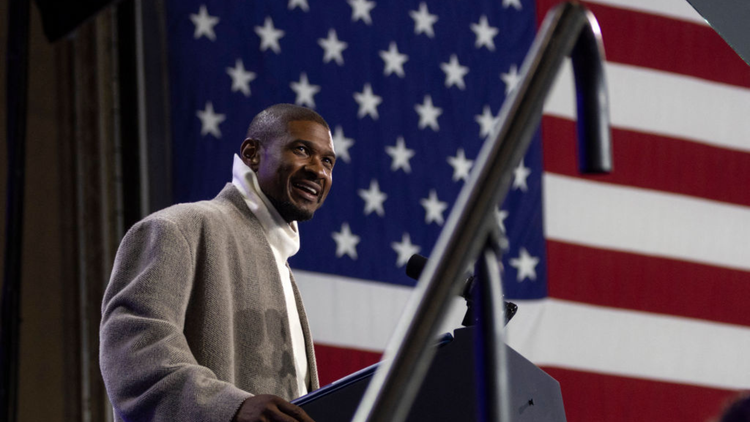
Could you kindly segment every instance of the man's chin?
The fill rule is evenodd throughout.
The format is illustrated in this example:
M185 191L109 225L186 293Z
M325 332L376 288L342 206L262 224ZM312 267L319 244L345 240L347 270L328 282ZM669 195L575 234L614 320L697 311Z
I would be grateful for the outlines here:
M295 212L291 213L285 217L286 216L282 215L286 221L291 223L293 221L304 222L312 219L315 213L310 211L295 208Z
M288 201L277 201L273 198L269 197L269 199L283 219L288 223L295 221L307 221L313 218L314 212L303 208L301 208Z

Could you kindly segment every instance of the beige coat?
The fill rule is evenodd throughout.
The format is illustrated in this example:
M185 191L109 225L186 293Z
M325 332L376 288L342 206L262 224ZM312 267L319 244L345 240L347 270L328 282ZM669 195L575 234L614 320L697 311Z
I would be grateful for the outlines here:
M289 400L298 396L289 325L281 282L272 252L260 224L234 186L229 183L215 199L191 204L180 204L155 213L135 225L125 236L120 246L102 308L100 363L107 390L119 420L138 421L174 421L229 422L242 402L252 394L274 394ZM292 281L305 339L312 389L319 388L313 348L305 313L296 284Z

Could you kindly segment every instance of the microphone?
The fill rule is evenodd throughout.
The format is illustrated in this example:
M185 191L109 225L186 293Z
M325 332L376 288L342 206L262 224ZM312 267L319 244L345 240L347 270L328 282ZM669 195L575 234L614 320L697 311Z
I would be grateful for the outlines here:
M466 300L467 304L467 312L462 322L462 326L468 326L475 325L476 321L476 317L473 311L473 293L475 277L471 274L464 282L464 287L460 296ZM413 279L418 280L429 259L419 254L413 254L407 263L406 268L406 275ZM505 324L507 324L517 311L517 305L511 302L505 301Z
M406 275L411 278L417 280L420 276L428 260L429 259L419 254L413 254L408 261L406 267Z
M406 268L406 275L414 280L418 280L428 261L428 258L418 254L413 254L407 263ZM468 301L473 299L471 295L473 287L474 276L470 275L464 282L464 288L460 296Z

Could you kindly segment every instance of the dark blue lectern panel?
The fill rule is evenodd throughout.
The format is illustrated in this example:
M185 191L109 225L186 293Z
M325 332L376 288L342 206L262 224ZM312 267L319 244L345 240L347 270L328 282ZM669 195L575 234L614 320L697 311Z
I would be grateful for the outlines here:
M474 355L474 327L457 329L453 341L443 343L439 348L427 376L407 418L407 422L432 421L477 421L477 412ZM511 417L514 422L566 422L559 383L508 346L509 379L512 408ZM347 422L351 420L362 396L377 366L374 365L293 401L318 422Z

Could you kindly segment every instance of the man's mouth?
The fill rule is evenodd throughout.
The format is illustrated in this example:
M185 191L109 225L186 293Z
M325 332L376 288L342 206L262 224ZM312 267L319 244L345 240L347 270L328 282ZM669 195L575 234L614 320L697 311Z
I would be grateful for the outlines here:
M320 190L318 187L311 183L307 182L296 182L291 184L302 197L311 201L317 200Z

